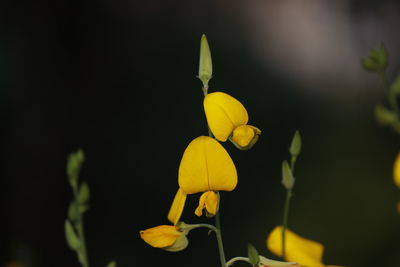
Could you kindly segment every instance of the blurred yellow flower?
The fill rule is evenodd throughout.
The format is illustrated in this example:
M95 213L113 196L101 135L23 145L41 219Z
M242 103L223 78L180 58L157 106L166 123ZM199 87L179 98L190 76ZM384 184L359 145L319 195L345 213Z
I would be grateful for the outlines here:
M393 178L396 185L396 186L400 188L400 153L399 153L396 158L394 163L393 174Z
M140 231L140 235L143 240L150 245L156 248L160 248L171 252L175 252L180 251L186 248L188 244L188 240L186 237L187 231L180 230L177 226L167 225L162 225Z
M203 104L208 124L211 131L217 140L224 142L229 138L239 149L247 149L252 147L256 142L261 132L258 128L247 124L248 122L248 114L245 108L238 100L227 94L222 92L213 92L205 96Z
M286 238L286 255L285 260L296 262L302 266L313 267L340 267L338 266L330 265L326 265L322 263L322 259L324 247L323 245L315 241L304 238L291 231L287 229L285 234ZM282 257L282 245L281 240L282 226L276 226L273 230L269 235L267 239L267 246L269 250L277 256Z
M237 184L237 174L235 166L232 160L227 152L218 141L210 137L204 136L200 136L193 140L186 149L181 160L178 173L179 190L176 194L168 215L168 219L175 224L179 222L185 203L187 195L204 192L200 198L199 204L195 212L196 215L201 216L204 208L208 215L215 215L218 209L219 197L216 192L221 191L233 191Z

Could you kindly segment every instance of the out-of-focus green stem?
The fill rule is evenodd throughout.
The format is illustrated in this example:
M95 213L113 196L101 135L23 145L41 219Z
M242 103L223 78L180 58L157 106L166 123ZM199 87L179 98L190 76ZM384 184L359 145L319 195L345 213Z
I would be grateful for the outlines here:
M385 71L379 71L378 73L382 81L384 90L386 91L388 99L389 104L393 111L395 112L397 120L399 117L399 109L397 104L396 95L395 93L390 90L390 85L388 81L387 76Z
M243 261L249 263L251 266L252 264L248 258L246 257L236 257L231 259L226 263L226 267L228 267L232 265L237 261Z
M81 245L79 249L79 254L80 252L82 256L78 255L83 266L84 267L89 267L88 257L87 254L85 237L84 230L84 224L83 215L80 211L78 214L79 214L75 225L77 230L77 233L81 243ZM78 200L78 189L76 184L74 187L73 185L73 190L74 198Z
M285 235L287 227L288 222L288 218L290 205L290 200L292 195L292 191L291 189L287 189L285 202L284 207L283 224L281 236L282 243L281 241L282 247L282 257L285 261L286 257L286 237Z
M219 211L218 211L215 217L216 221L216 227L217 229L216 234L218 246L220 258L221 263L221 267L226 267L226 259L225 257L223 244L221 232L220 220Z

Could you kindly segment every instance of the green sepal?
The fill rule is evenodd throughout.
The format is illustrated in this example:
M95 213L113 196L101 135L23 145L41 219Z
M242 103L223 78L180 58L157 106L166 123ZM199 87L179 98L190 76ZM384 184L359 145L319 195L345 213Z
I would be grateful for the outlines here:
M206 36L203 34L201 38L200 50L199 67L198 78L202 81L203 85L203 88L208 88L208 83L209 81L212 77L212 61L211 54L208 42Z
M384 72L387 66L387 53L384 45L383 43L376 49L371 49L369 55L369 56L362 58L361 63L365 70L373 72Z
M72 222L76 222L78 220L80 211L79 210L79 204L72 200L68 208L68 219Z
M88 184L86 182L82 182L79 189L77 199L80 204L85 204L89 201L90 195L90 190Z
M77 182L81 166L84 161L84 153L82 149L77 150L79 151L73 152L71 153L68 158L66 170L67 171L68 179L69 182L72 187L76 187L77 186Z
M260 262L260 258L258 252L255 247L251 244L248 244L248 258L250 262L253 266L258 266L259 262Z
M117 267L117 263L114 261L110 261L107 265L106 267Z
M295 179L293 175L292 171L287 161L285 159L282 163L282 183L287 190L292 189L294 185Z
M289 150L290 154L294 157L297 157L301 152L302 143L301 136L298 130L296 130L296 131L292 139L292 141Z
M80 240L75 232L72 225L69 220L66 220L65 223L65 232L67 243L72 250L78 251L80 247L81 243Z

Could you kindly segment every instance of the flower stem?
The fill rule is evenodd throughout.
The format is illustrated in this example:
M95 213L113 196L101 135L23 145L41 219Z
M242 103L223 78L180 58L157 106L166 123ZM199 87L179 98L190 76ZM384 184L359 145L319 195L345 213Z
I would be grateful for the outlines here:
M287 189L285 202L284 207L283 224L281 236L282 243L281 241L282 246L282 250L281 248L282 253L282 257L285 261L286 255L286 238L285 233L287 228L289 211L290 205L290 200L292 195L292 191L291 189Z
M226 261L225 257L223 244L221 232L220 219L219 213L218 211L215 217L216 221L216 231L215 231L217 239L218 246L220 258L221 263L221 267L226 267Z
M251 266L252 264L248 258L246 257L236 257L234 258L233 258L226 263L226 267L228 267L232 265L233 265L234 262L239 261L243 261L249 263Z

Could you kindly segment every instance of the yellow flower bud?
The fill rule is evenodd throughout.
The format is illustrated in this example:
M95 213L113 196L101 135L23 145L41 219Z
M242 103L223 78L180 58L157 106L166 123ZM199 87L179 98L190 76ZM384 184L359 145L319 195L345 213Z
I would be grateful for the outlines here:
M171 252L175 252L180 251L184 249L188 246L188 240L186 236L188 232L180 229L176 226L168 225L162 225L140 231L140 235L143 240L150 245L156 248L160 248Z

